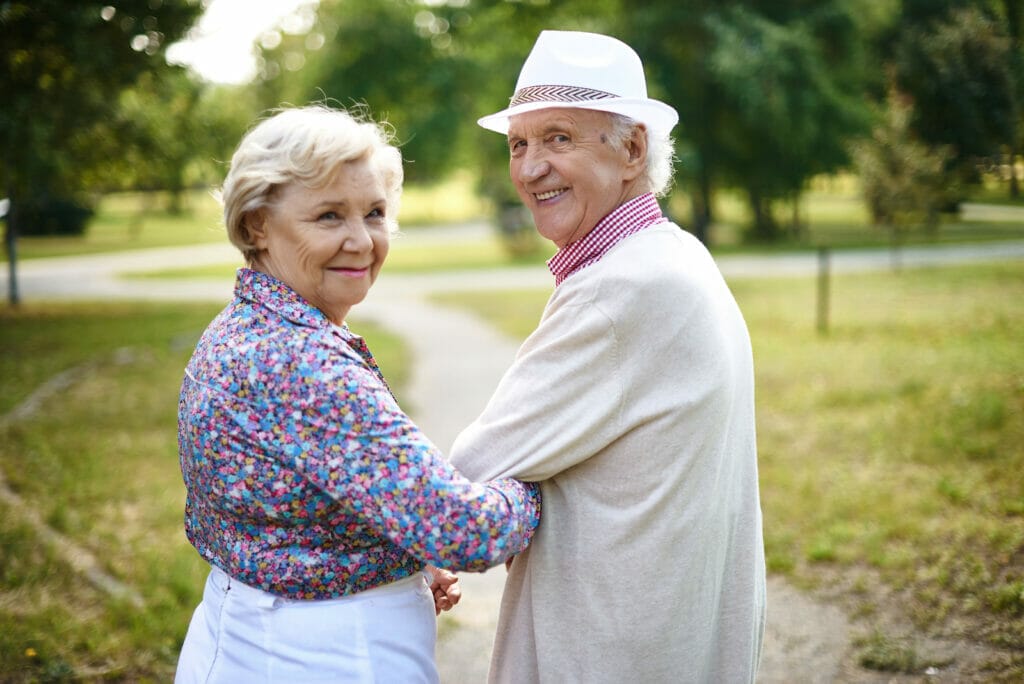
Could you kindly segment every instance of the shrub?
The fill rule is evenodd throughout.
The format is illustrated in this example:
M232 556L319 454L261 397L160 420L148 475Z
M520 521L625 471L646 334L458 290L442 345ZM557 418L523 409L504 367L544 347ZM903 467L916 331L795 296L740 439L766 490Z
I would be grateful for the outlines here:
M84 234L88 222L94 213L93 207L80 199L53 195L49 193L41 193L34 196L16 200L13 209L17 216L18 234L25 236L75 236Z

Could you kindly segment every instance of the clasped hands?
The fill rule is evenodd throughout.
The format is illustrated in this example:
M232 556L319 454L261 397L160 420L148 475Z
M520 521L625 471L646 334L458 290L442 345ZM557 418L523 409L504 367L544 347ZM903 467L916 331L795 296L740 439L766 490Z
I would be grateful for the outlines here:
M431 582L429 586L435 602L435 615L439 615L443 611L451 610L461 599L461 588L457 585L458 577L452 572L429 564L424 568L431 576ZM506 570L510 569L515 556L508 558L505 563Z
M450 571L428 564L425 569L432 578L429 586L435 602L435 614L439 615L441 611L448 611L461 600L461 588L457 585L458 577Z

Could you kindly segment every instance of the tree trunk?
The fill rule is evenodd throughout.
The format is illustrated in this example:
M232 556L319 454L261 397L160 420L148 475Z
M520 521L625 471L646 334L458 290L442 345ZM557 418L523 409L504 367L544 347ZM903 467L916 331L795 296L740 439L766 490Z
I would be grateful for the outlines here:
M800 195L794 194L792 201L791 233L795 241L800 241L804 236L804 226L800 210Z
M1007 30L1011 44L1011 59L1015 64L1019 79L1020 68L1023 60L1022 51L1023 45L1021 31L1024 26L1024 8L1018 0L1003 0L1002 4L1005 13ZM1016 199L1021 195L1017 176L1016 162L1018 155L1020 138L1018 126L1022 126L1019 108L1013 120L1009 149L1010 163L1010 170L1009 189L1010 197Z
M17 217L18 211L16 197L9 197L10 204L5 223L5 231L4 240L9 263L8 276L8 300L11 306L18 306L20 302L20 296L17 278L17 252L16 248L17 238Z
M181 215L185 208L185 188L184 171L185 161L180 161L173 176L170 180L168 191L169 196L168 207L169 213L175 216Z
M706 173L699 174L697 191L691 197L693 233L704 245L709 245L710 233L710 226L712 218L711 203L711 192L710 181Z
M749 203L753 216L752 237L759 242L773 242L777 237L777 230L771 210L771 201L763 196L757 188L748 188Z
M1019 182L1017 176L1017 169L1016 165L1018 156L1015 147L1012 147L1009 155L1009 197L1016 200L1020 195L1020 191Z

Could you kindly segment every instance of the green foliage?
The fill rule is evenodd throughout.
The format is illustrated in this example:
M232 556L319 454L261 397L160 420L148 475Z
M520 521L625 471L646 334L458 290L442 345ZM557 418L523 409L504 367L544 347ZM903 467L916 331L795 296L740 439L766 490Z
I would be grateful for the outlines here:
M23 201L18 208L18 214L24 226L25 235L37 236L60 235L67 236L84 234L87 223L94 213L92 206L82 201L41 192Z
M902 94L914 102L909 130L931 149L949 149L962 175L974 172L978 155L1013 154L1022 147L1024 86L1020 4L1014 0L697 0L686 2L599 0L326 0L301 7L291 19L260 37L261 78L249 87L217 88L198 83L162 62L162 48L181 36L202 10L199 0L125 0L107 4L25 0L0 4L0 89L6 94L0 121L0 196L14 197L13 224L24 224L18 206L39 191L89 207L94 199L81 191L158 187L171 191L172 204L184 187L219 182L230 154L245 128L262 111L288 103L328 100L344 106L364 102L374 115L393 124L407 160L407 176L411 182L438 182L455 170L472 170L495 218L517 200L507 175L507 150L501 136L477 128L477 117L506 106L520 67L540 29L596 30L620 37L639 51L647 69L650 94L678 108L678 187L692 216L689 229L709 240L718 192L739 190L745 194L752 237L778 239L782 208L792 208L794 228L801 228L798 209L809 178L845 167L850 142L867 132L866 103L874 101L883 109L892 72Z
M301 102L326 98L346 106L365 103L376 118L387 120L395 129L406 160L406 173L408 180L437 180L452 164L467 125L464 114L472 110L470 92L462 81L471 67L452 46L452 36L469 17L466 11L442 5L429 8L401 0L325 0L320 3L315 31L325 41L322 47L308 55L308 63L282 93L286 98ZM286 47L263 51L266 59L284 63Z
M951 157L948 145L934 148L916 139L910 128L911 106L892 93L886 109L880 115L871 137L855 141L851 145L855 166L861 181L862 190L874 223L893 231L904 230L916 225L926 225L932 230L936 229L939 213L955 196L955 190L950 187L950 179L945 172L946 164Z
M702 238L713 219L713 189L723 186L742 188L748 195L755 236L768 239L776 237L773 202L798 196L812 175L836 169L847 160L842 139L861 130L865 121L859 96L864 75L859 29L846 2L748 2L646 3L625 13L626 38L644 58L654 83L653 94L663 92L680 113L681 164L680 179L692 197L694 232Z
M36 0L5 2L0 6L0 91L5 99L0 119L0 192L12 200L7 229L14 235L31 232L32 206L51 196L88 207L87 185L117 166L122 154L110 123L116 119L118 94L145 71L168 69L161 56L166 45L183 34L202 9L196 2L151 2L147 0L118 0L110 3ZM74 232L76 225L70 220L61 232Z
M144 72L134 85L122 92L115 120L111 122L110 138L120 141L121 153L117 156L116 173L107 173L104 187L128 190L163 190L169 193L170 209L175 212L183 210L184 192L187 188L218 186L222 180L233 150L259 111L250 91L229 87L212 87L179 70L162 73Z
M1020 57L1012 52L1013 46L1004 28L986 8L976 3L956 2L924 3L907 3L902 27L894 42L893 63L897 87L912 98L914 103L913 127L924 141L934 146L947 145L951 147L959 171L967 180L977 180L973 165L978 158L996 155L1003 145L1013 144L1019 121L1020 75L1015 73Z
M707 18L715 48L708 58L711 72L722 93L726 115L718 122L722 127L718 156L724 178L747 192L754 217L753 236L761 241L778 238L771 204L777 199L798 197L812 176L838 169L848 160L843 140L865 128L862 99L850 95L856 85L850 81L850 70L835 70L832 64L855 56L841 47L855 33L852 19L831 4L783 23L740 9Z

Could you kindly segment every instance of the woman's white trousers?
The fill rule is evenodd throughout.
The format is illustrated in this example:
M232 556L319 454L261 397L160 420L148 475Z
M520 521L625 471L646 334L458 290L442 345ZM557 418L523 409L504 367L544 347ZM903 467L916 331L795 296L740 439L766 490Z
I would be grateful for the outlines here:
M327 600L287 600L243 584L215 567L209 574L202 601L194 613L179 659L175 684L216 683L234 684L309 683L438 683L435 661L436 623L433 599L423 573L351 596Z

